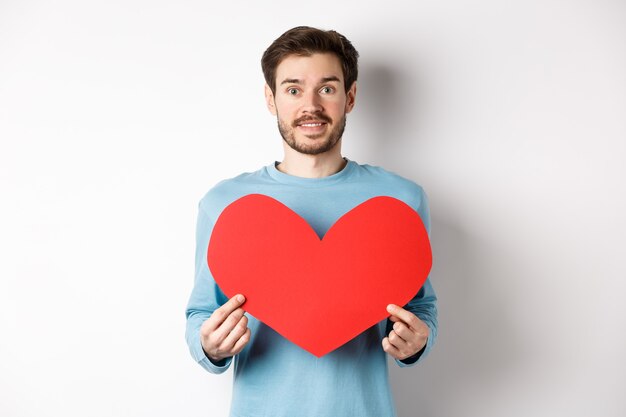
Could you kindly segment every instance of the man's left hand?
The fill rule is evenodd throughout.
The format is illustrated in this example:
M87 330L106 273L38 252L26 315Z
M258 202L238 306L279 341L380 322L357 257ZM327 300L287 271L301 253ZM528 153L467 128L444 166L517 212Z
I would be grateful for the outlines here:
M401 360L406 359L414 355L424 348L429 336L429 327L414 314L394 304L390 304L386 310L392 315L388 318L394 323L393 327L388 336L382 340L383 350L396 359Z

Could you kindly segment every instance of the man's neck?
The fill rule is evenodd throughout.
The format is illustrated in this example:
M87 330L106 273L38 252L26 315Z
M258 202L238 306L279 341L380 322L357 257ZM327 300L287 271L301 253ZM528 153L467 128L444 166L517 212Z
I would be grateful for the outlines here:
M308 178L320 178L332 175L342 170L345 166L347 162L341 155L340 142L329 151L316 155L306 155L293 150L288 145L284 143L285 151L285 156L283 160L277 167L279 171L294 176Z

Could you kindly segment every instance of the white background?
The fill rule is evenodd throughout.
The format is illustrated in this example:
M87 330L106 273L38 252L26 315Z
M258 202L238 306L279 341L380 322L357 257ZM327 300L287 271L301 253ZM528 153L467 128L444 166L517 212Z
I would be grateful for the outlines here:
M400 417L626 416L626 308L625 225L626 197L626 4L617 0L436 1L248 2L102 0L0 1L0 416L227 416L232 375L209 375L192 361L184 341L184 310L193 280L194 227L198 200L217 180L257 169L283 157L274 118L264 108L260 55L286 29L303 24L341 31L361 52L357 106L349 118L344 141L344 155L358 162L382 165L423 185L430 197L435 265L432 279L440 300L440 337L433 353L422 365L404 370L392 366L391 377Z

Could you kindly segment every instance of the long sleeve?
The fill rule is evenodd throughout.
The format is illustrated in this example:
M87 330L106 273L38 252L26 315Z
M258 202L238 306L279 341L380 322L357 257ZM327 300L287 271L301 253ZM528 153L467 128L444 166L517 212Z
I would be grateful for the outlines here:
M409 358L402 360L396 360L397 364L402 367L410 366L415 364L420 360L427 356L434 344L437 336L438 327L437 314L437 298L429 276L422 287L415 296L404 308L414 314L428 325L430 332L426 345L421 351ZM417 206L417 211L429 235L431 230L430 221L430 214L427 197L422 188L419 187ZM387 322L387 335L391 331L393 324L389 319Z
M186 328L186 340L193 358L207 371L218 374L224 372L230 365L232 358L228 358L218 363L212 362L205 354L201 344L199 332L202 323L220 306L228 300L216 284L208 268L206 257L208 245L214 223L214 221L200 203L199 206L196 233L195 273L194 286L186 310L187 323Z

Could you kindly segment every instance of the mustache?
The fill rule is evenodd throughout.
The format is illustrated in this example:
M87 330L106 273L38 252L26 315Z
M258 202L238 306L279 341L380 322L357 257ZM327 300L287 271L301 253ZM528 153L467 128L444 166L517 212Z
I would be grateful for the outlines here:
M314 113L310 115L303 116L297 119L292 123L293 127L297 127L297 125L311 121L314 122L320 121L326 123L332 123L332 119L328 116L323 113L319 112L320 113Z

